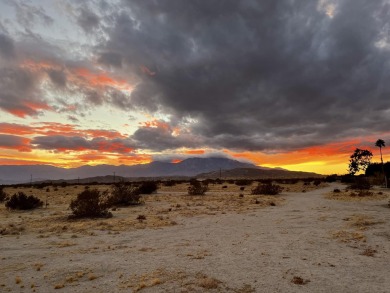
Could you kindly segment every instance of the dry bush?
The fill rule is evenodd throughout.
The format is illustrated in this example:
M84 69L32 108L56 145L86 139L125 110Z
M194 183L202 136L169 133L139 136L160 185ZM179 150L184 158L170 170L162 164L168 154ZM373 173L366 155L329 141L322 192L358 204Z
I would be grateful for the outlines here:
M191 195L204 195L207 190L208 190L208 186L201 183L202 182L196 181L192 181L190 186L188 188L188 194Z
M0 202L6 201L8 197L7 193L2 189L4 188L0 188Z
M138 190L140 194L151 194L157 191L158 187L158 186L157 182L151 181L144 181L138 188Z
M281 186L277 185L273 185L272 183L262 184L259 183L258 186L253 189L252 190L252 195L275 195L279 194L282 190L283 189Z
M12 195L10 199L6 201L5 205L7 209L18 210L29 210L41 207L43 203L40 199L32 195L28 196L24 193L23 192L19 192L16 194Z
M349 185L349 189L358 190L367 190L371 189L371 186L370 182L367 178L363 177L357 177L352 184Z
M85 217L89 218L102 217L110 217L113 215L107 210L110 206L109 200L107 198L107 192L101 192L96 189L87 189L78 194L76 199L71 201L70 206L70 210L71 208L73 214L70 218L81 218Z
M141 199L139 188L132 186L132 185L122 182L117 184L112 188L111 195L109 200L111 205L117 206L121 206L136 205L140 204L140 197Z

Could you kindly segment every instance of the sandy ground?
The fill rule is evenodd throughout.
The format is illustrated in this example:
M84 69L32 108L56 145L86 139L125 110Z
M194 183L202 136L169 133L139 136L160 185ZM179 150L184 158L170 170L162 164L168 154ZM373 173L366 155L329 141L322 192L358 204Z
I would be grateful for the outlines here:
M329 193L335 188L345 188L339 184L335 183L324 188L302 192L284 192L274 199L276 206L269 205L270 199L264 199L263 204L253 204L254 199L262 200L261 196L255 198L248 195L223 210L220 201L201 201L202 205L180 203L190 210L201 211L189 215L177 208L177 213L169 216L173 224L150 226L144 223L141 229L98 229L94 226L89 229L64 228L60 231L55 229L47 233L41 229L45 226L51 227L55 221L61 222L63 215L46 211L46 217L41 212L33 212L34 221L41 216L41 225L34 224L20 231L20 235L0 235L0 292L232 292L390 292L390 210L387 206L389 194L379 199L362 201L342 201L329 198ZM177 198L174 207L179 203L180 191L161 190L156 196L162 198L160 204L174 212L162 199L169 196ZM24 213L8 215L2 209L2 221L13 221L15 217L31 219ZM158 211L159 201L146 201L146 205ZM210 197L217 197L216 191L211 191ZM207 209L208 204L214 205L214 209ZM153 214L151 210L134 212L147 212Z

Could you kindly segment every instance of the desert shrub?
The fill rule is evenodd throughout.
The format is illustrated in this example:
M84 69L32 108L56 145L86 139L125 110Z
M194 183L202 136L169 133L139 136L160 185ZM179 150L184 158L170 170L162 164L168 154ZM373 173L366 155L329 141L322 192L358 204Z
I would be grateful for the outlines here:
M0 188L0 202L6 201L8 197L7 193L2 189L4 188Z
M336 182L338 178L337 174L333 174L328 176L325 178L325 181L329 183Z
M235 183L237 186L245 186L250 185L252 184L252 180L244 179L239 179L241 180L236 180Z
M202 182L196 181L191 181L191 185L188 188L188 194L191 195L204 195L207 190L208 190L208 186L201 183Z
M259 194L268 195L275 195L279 194L282 190L283 188L280 186L269 183L267 184L258 184L258 186L253 189L252 190L252 194L255 195L261 195Z
M318 179L316 180L314 180L313 185L318 186L320 185L322 181Z
M131 205L136 205L140 204L140 197L141 199L139 188L122 182L114 185L111 192L110 200L109 200L111 205L122 205L126 206Z
M70 206L70 210L71 208L73 214L71 217L81 218L88 217L86 218L105 217L111 217L112 215L108 210L110 203L107 197L108 193L106 192L101 192L96 189L87 189L78 194L77 198L71 201Z
M24 210L28 210L38 208L42 206L43 202L38 198L32 195L27 196L26 194L22 192L18 192L13 195L7 200L5 204L6 208L11 209Z
M148 181L144 182L138 187L140 195L141 194L151 194L156 191L157 191L158 187L158 186L157 182L151 181Z
M347 183L347 184L355 182L354 181L354 176L353 176L349 174L345 174L347 175L342 175L341 178L341 183Z
M373 196L373 192L371 192L367 190L359 190L355 192L351 192L350 195L352 197L368 197Z
M332 191L335 193L340 193L341 192L340 189L336 188Z
M349 189L362 190L369 190L371 187L371 185L368 179L364 177L356 177L353 183L349 185Z
M172 180L169 180L164 182L164 186L169 187L175 186L176 185L176 181Z
M215 178L215 184L222 184L226 181L219 179L221 178L217 178L216 180Z

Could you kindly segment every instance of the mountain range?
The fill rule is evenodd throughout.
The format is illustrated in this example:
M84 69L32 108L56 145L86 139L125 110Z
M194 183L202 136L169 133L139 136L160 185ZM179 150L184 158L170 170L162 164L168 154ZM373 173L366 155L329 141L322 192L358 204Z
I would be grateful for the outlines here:
M11 184L51 180L69 180L81 178L87 178L105 176L109 175L128 178L135 177L157 177L180 176L196 176L197 174L211 172L211 171L228 170L238 168L259 168L253 164L241 162L225 158L218 158L189 158L177 163L156 161L146 164L130 165L132 166L122 165L118 166L108 165L103 165L91 166L87 165L75 168L71 168L67 169L48 165L4 165L0 166L0 184Z

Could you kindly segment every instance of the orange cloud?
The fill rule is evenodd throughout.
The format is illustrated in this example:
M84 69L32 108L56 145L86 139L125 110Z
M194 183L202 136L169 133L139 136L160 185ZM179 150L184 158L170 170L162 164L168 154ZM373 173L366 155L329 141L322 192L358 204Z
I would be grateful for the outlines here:
M97 138L98 137L111 138L109 139L120 138L125 138L126 136L117 131L107 130L103 130L89 129L84 131L83 131L91 137Z
M140 164L144 164L152 162L152 160L153 160L151 155L143 154L138 154L134 156L119 156L115 158L115 164L124 164L129 165Z
M170 125L167 123L163 121L155 119L154 119L150 121L141 122L139 123L141 127L152 128L157 128L162 129L166 131L170 131L171 129Z
M72 70L73 78L71 75L70 79L77 83L78 82L82 81L93 87L104 87L108 86L116 88L122 90L133 91L133 86L123 79L116 79L108 75L106 72L102 71L96 73L86 68L77 68Z
M17 124L7 123L0 123L0 133L7 134L22 135L26 135L33 134L34 132L33 128L29 127L29 126Z
M92 154L86 154L78 155L77 158L79 160L85 163L85 162L96 161L101 161L109 159L109 157L107 156L94 153L90 153Z
M196 155L201 155L205 153L205 150L198 149L200 150L188 150L184 151L185 154Z
M175 163L174 164L182 162L184 160L178 159L173 159L172 158L171 163Z

